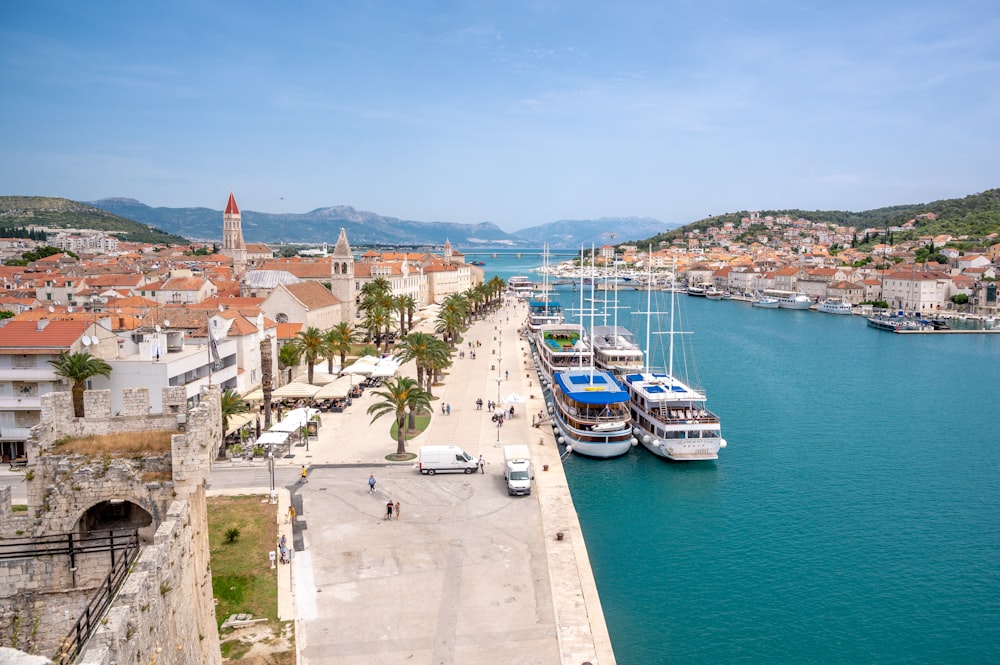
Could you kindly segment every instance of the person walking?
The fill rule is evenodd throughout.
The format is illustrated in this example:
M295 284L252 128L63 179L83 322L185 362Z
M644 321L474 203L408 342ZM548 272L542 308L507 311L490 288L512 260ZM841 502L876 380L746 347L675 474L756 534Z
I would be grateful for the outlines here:
M370 474L368 481L369 493L371 494L375 493L376 489L376 480L373 474Z
M446 404L445 406L446 410L446 415L450 416L451 412L451 408L450 404Z
M394 507L394 502L390 499L386 505L386 514L383 520L391 520Z
M290 505L288 511L288 517L289 523L293 523L294 525L296 513L294 507L295 506Z
M481 453L478 459L478 467L481 474L484 474L485 460L482 454Z
M399 520L400 512L400 502L397 500L395 504L395 519Z
M300 482L302 483L306 483L308 482L307 475L307 467L304 465L302 465L300 476Z

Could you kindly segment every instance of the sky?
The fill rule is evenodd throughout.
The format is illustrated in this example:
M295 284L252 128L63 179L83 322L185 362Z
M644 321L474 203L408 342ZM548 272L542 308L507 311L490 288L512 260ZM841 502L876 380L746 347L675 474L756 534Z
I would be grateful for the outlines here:
M964 196L1000 186L1000 3L995 0L620 0L600 3L587 0L344 0L294 3L189 1L93 3L36 0L0 3L0 195L58 196L83 201L122 196L154 206L223 208L231 190L242 209L283 214L339 204L412 221L490 222L509 232L558 220L634 216L681 224L724 212L783 208L860 210Z

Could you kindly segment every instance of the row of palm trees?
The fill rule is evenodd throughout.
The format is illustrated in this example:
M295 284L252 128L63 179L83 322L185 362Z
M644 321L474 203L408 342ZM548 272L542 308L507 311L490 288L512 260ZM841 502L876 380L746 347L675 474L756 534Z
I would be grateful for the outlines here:
M367 413L372 416L372 423L386 415L393 415L396 423L397 456L406 456L405 435L407 429L416 429L416 414L430 411L433 384L440 371L452 365L452 353L460 335L476 317L483 316L488 310L499 306L505 284L503 280L494 278L461 294L454 294L445 299L435 321L435 331L442 334L443 339L421 332L412 332L402 338L395 348L396 355L404 362L414 360L418 378L401 376L384 384L383 390L373 391L381 400L369 406Z
M446 298L435 320L435 330L442 338L423 332L409 332L416 304L411 296L392 296L390 283L384 277L365 284L361 291L361 305L365 312L365 326L371 339L385 339L384 351L388 352L388 335L395 321L388 313L398 313L401 339L394 349L401 362L415 361L417 379L400 376L384 385L385 390L374 392L383 400L370 406L368 411L373 421L392 412L397 422L397 454L405 454L405 428L414 429L416 414L430 410L433 383L443 370L453 365L451 355L461 334L473 320L498 306L506 286L502 279L495 277L487 282ZM279 350L278 360L281 370L289 373L303 361L307 364L307 381L313 383L315 364L326 358L329 372L333 372L333 359L338 356L342 367L347 355L362 338L362 333L346 322L341 322L324 332L313 326L300 331L294 339ZM70 382L75 417L84 417L83 395L87 380L94 376L110 376L111 368L106 362L85 352L62 353L58 359L49 361L56 373ZM230 416L247 411L245 402L235 390L227 389L221 394L224 431Z

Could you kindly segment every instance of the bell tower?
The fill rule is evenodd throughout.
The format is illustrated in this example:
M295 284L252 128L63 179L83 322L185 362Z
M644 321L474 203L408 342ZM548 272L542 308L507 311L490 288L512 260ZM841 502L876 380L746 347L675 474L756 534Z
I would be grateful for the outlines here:
M342 302L342 316L345 321L353 325L357 309L354 272L354 258L346 236L345 228L341 228L336 245L331 255L332 259L331 294Z
M238 280L245 274L247 266L247 252L243 237L241 225L241 214L232 191L231 191L223 217L223 243L222 254L233 259L234 275Z

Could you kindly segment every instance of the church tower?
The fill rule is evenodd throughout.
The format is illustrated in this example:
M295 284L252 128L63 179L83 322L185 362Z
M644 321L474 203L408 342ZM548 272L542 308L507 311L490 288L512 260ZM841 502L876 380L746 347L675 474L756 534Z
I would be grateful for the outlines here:
M453 251L449 240L447 238L443 248L444 264L449 265L452 263Z
M241 225L241 214L232 191L231 191L223 217L223 243L222 254L233 259L234 275L238 280L245 274L247 266L247 252L243 237Z
M342 318L353 326L357 310L356 299L358 295L356 291L354 273L354 258L346 236L345 228L341 228L336 245L331 255L332 259L331 293L342 302Z

